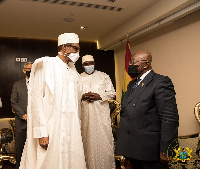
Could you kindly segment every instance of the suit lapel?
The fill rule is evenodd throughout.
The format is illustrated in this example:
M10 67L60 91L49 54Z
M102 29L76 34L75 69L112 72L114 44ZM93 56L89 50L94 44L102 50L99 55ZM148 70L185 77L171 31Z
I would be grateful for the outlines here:
M140 83L131 94L131 90L133 83L136 81L133 81L132 85L130 85L129 89L127 91L127 97L124 99L127 99L123 102L122 109L121 109L122 111L124 107L128 104L140 94L145 88L153 79L154 71L152 70Z
M152 70L140 83L133 94L136 96L140 94L140 92L142 92L149 83L153 80L153 76L154 72Z
M137 79L133 80L130 82L128 89L127 87L127 91L124 99L125 100L131 95L132 87L136 80Z
M131 98L129 97L133 94L131 94L133 84L134 84L136 80L137 79L133 80L129 83L126 94L125 94L121 109L122 111L125 106L125 104L126 106L128 102L127 101Z

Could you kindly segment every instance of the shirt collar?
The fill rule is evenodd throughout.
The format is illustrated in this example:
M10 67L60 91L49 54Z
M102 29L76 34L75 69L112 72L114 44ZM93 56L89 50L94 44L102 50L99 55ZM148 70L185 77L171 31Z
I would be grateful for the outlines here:
M27 79L26 77L26 85L28 89L29 81L31 79Z
M153 69L149 70L142 75L139 79L140 79L138 83L138 86L142 80L151 72L149 71L153 71L151 70Z

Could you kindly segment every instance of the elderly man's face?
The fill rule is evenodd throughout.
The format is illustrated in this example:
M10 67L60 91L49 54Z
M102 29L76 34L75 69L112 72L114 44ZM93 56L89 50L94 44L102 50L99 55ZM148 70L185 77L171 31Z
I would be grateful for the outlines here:
M29 64L27 65L26 65L24 69L23 70L23 71L27 78L29 78L26 74L26 72L29 72L31 71L32 65L33 64ZM31 73L29 73L29 74L30 74Z
M70 44L66 44L65 47L65 53L67 53L67 54L80 52L80 48L79 43L68 43Z
M95 70L95 62L93 61L85 61L82 65L82 66L85 70L85 72L89 75L91 75Z
M148 67L147 62L148 64L147 56L143 54L144 55L139 54L137 55L133 56L132 55L131 60L129 63L130 64L131 61L132 62L132 65L138 65L138 71L141 72L143 70L145 70L143 69Z

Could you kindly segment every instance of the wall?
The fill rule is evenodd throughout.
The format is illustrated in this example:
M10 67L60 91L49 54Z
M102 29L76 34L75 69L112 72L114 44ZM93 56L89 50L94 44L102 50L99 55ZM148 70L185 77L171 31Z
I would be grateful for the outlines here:
M135 41L130 41L131 51L133 53L139 50L147 50L151 52L153 56L153 61L152 65L155 72L165 75L169 76L172 80L175 87L176 93L177 103L179 112L180 120L179 131L179 135L193 134L199 132L200 127L198 125L194 115L194 107L197 102L200 102L200 36L200 11L198 11L177 21L167 27L150 34ZM115 50L115 62L116 66L115 70L116 74L116 78L117 100L120 101L121 99L121 93L123 76L125 51L126 45Z
M11 110L10 98L12 87L14 82L19 80L25 78L23 70L24 63L20 62L15 62L16 58L27 58L28 60L33 62L36 59L41 57L48 56L53 57L57 55L57 41L50 40L36 39L9 38L4 37L0 37L0 96L2 100L3 107L0 110L0 118L11 117L15 117ZM97 50L96 43L94 42L80 42L81 51L80 52L80 56L85 56L83 55L89 54L93 55L96 63L96 69L104 72L110 75L112 81L115 87L115 72L114 55L114 51L105 51ZM81 58L76 62L76 67L78 72L80 73L84 71L82 67L82 63Z
M195 3L199 1L200 0L160 0L152 6L140 12L138 15L127 20L127 22L118 26L117 27L106 34L99 40L99 45L101 49L103 49L118 41L119 41L125 38L127 33L132 34L137 32L137 31L142 29L165 18L166 17L171 15Z

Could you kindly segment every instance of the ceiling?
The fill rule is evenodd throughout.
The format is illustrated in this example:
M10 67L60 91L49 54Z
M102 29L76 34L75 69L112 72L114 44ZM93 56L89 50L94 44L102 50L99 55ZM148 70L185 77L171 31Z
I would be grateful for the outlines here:
M58 4L62 1L63 2L66 0L0 0L0 36L7 37L37 38L42 39L57 39L58 35L65 32L74 32L78 34L81 41L96 41L100 39L124 24L129 20L137 16L142 11L146 10L152 6L160 0L115 0L115 2L110 2L107 0L70 0L76 2L81 2L87 4L105 5L107 8L111 7L115 7L122 8L121 11L112 10L95 8L80 6L76 6L64 4ZM63 20L68 16L68 20L74 20L71 22L67 22ZM88 28L82 31L79 26L84 26ZM57 3L50 3L52 2L59 2Z

